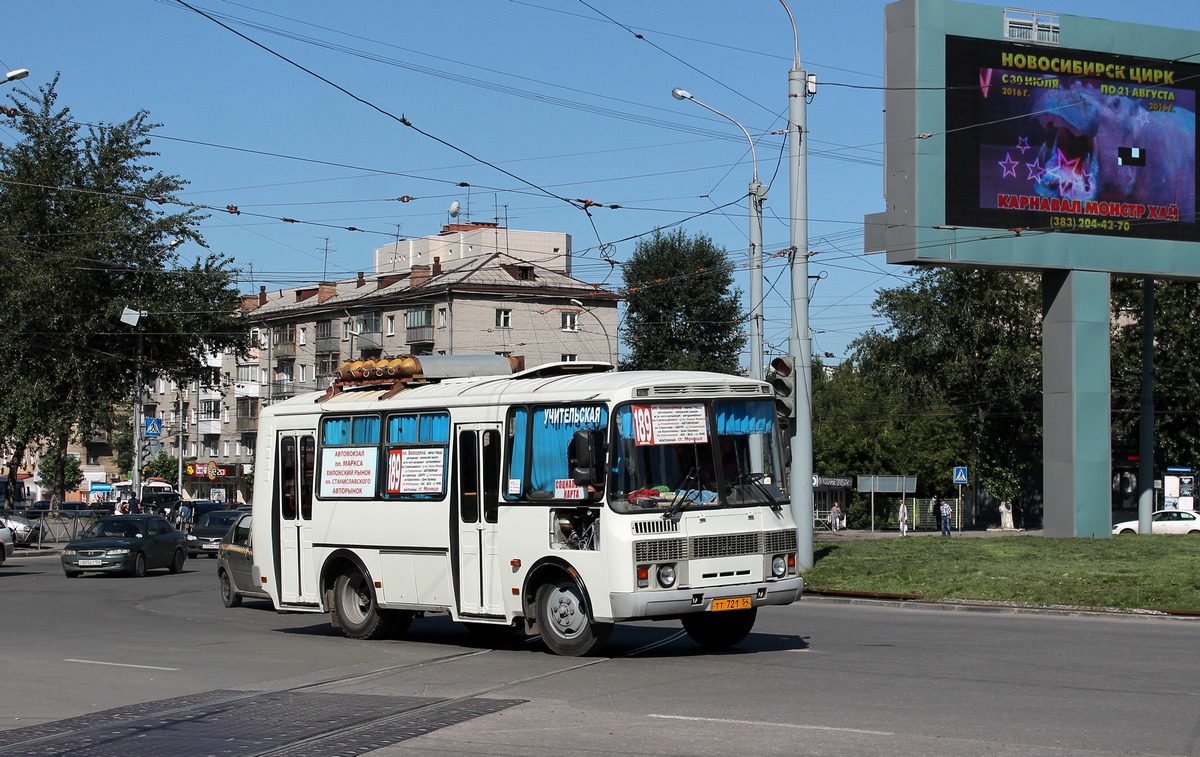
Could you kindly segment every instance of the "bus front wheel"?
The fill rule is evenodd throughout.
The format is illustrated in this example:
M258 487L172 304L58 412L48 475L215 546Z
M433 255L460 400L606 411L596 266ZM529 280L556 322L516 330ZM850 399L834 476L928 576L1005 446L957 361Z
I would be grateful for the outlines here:
M563 656L584 656L597 651L607 642L612 630L612 624L596 623L590 619L582 592L576 583L566 579L561 579L556 582L545 584L539 588L536 597L540 635L550 652Z
M683 628L694 641L707 649L714 650L726 649L743 641L751 631L756 619L756 608L744 610L700 613L685 615L682 619Z
M392 632L390 615L379 608L376 602L373 590L365 576L356 569L339 575L334 583L333 603L338 623L345 635L351 638L373 640L387 638Z

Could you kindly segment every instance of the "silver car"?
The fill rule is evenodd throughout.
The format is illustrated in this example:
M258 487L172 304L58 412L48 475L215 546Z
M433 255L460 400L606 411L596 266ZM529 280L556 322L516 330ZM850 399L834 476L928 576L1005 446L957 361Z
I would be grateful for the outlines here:
M259 582L258 572L254 567L254 559L251 535L251 513L242 513L221 541L218 550L218 576L222 602L227 607L235 607L240 605L243 597L260 598L269 598Z
M6 559L12 556L14 551L14 546L12 530L5 525L0 525L0 565L3 565Z

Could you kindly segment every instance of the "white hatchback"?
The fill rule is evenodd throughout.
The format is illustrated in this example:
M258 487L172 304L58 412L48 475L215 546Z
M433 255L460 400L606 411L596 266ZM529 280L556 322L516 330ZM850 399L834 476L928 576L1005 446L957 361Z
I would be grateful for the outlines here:
M1153 534L1200 534L1200 516L1194 511L1171 508L1154 512L1151 517ZM1132 520L1119 523L1113 526L1112 534L1133 534L1138 533L1138 520Z

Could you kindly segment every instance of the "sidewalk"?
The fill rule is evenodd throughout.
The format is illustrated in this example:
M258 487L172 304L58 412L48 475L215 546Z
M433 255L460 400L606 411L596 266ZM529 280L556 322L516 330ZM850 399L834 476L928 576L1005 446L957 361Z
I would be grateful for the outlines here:
M837 532L821 529L814 532L814 541L862 540L867 539L901 538L900 532L895 529L878 529L873 532L866 529L847 529L843 528ZM960 531L952 531L951 538L976 538L1000 536L1043 536L1042 529L1031 530L1018 529L1010 530L974 528ZM918 531L910 529L906 538L913 537L921 537L940 536L940 530L922 530Z

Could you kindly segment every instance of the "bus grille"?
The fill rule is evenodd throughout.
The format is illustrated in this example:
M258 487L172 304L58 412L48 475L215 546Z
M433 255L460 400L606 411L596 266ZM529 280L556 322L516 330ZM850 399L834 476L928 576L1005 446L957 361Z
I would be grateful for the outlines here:
M692 537L688 539L670 539L634 542L635 561L639 563L651 563L769 553L792 552L796 550L797 539L795 530L790 529L763 533L758 532L735 534Z
M657 518L657 519L646 521L635 521L632 525L633 534L677 533L679 529L679 521L671 519Z
M683 560L687 558L687 541L683 539L667 539L663 540L635 542L635 560L639 563L654 563Z
M797 551L797 533L795 529L788 529L784 530L765 532L765 552L772 554Z

